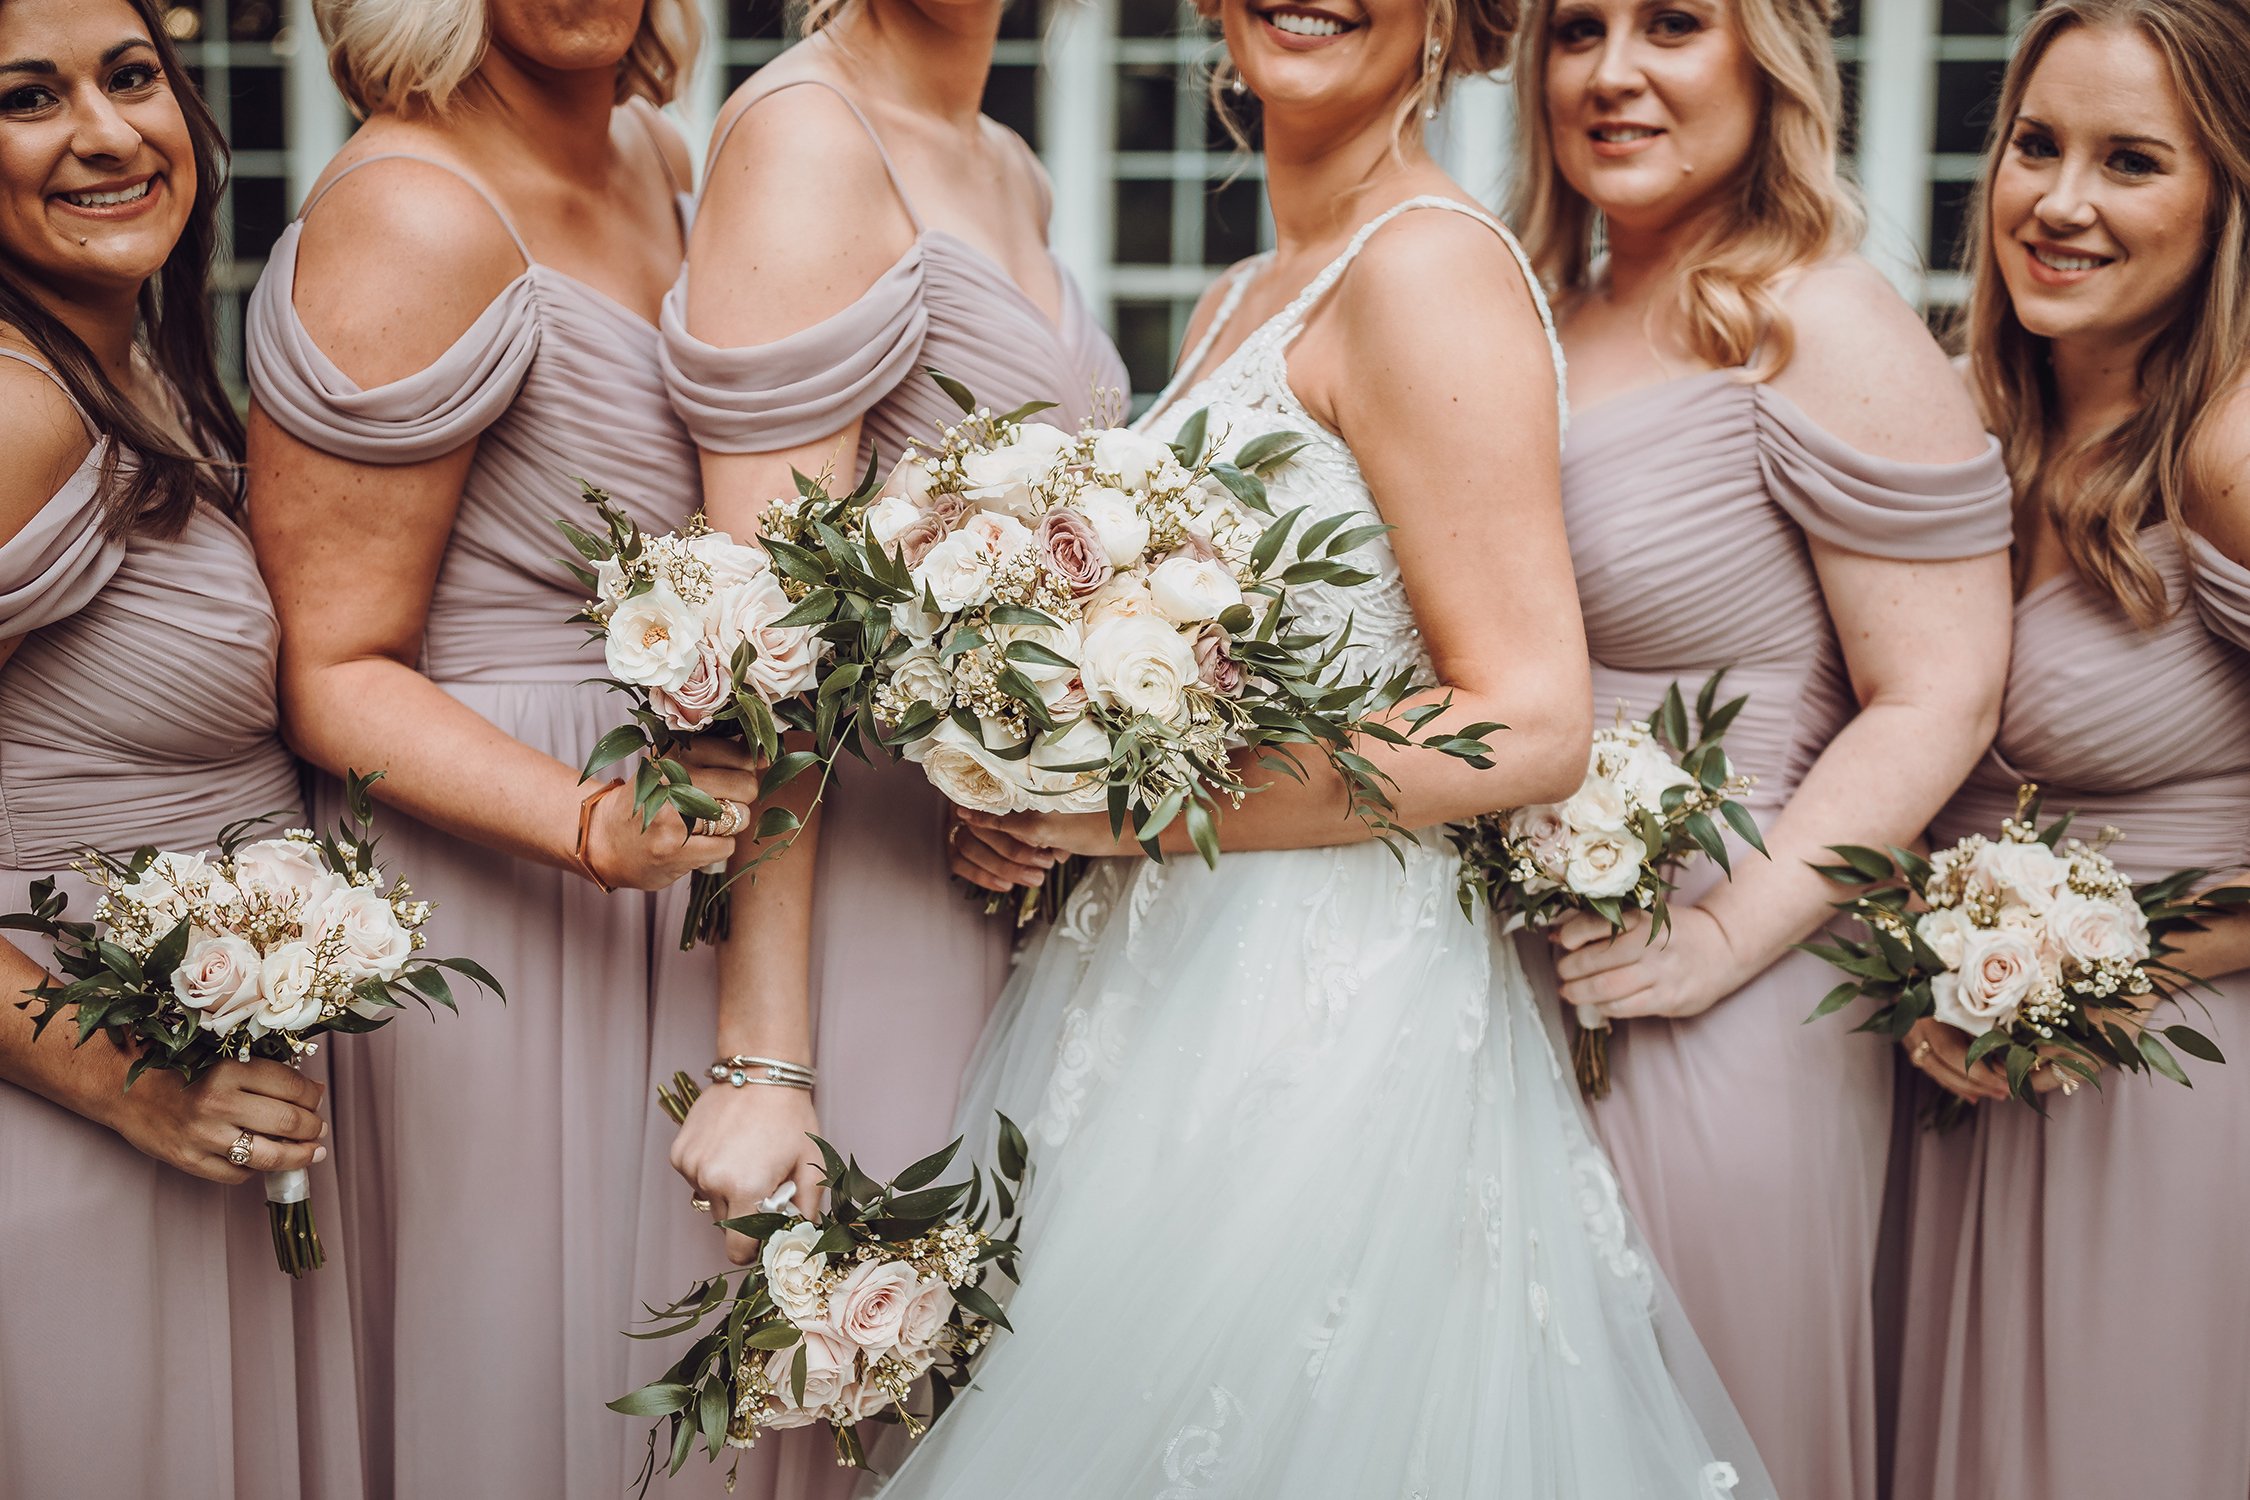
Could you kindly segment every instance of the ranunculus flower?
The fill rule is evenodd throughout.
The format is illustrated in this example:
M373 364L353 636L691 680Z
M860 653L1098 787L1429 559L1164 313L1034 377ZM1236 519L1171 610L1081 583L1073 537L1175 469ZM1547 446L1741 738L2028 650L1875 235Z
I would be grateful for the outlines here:
M1139 576L1120 572L1082 604L1083 628L1090 630L1103 623L1124 618L1154 616L1155 608L1145 584Z
M280 839L258 841L238 849L233 859L237 886L248 896L275 906L293 906L300 914L346 883L343 878L328 869L316 845L297 840Z
M1097 702L1127 713L1147 714L1170 725L1185 721L1188 685L1199 680L1198 665L1191 645L1173 626L1152 616L1109 620L1087 631L1081 653L1082 673L1089 695Z
M1053 474L1057 462L1072 442L1071 435L1045 423L1026 423L1018 429L1017 441L997 448L964 454L961 462L967 497L981 508L1026 517L1032 513L1036 501L1032 489Z
M1598 774L1591 774L1577 792L1559 806L1560 815L1573 830L1619 832L1626 827L1628 808L1621 790L1613 780Z
M1591 898L1620 898L1632 891L1638 883L1644 849L1640 840L1609 829L1595 828L1582 831L1571 837L1564 869L1564 882L1574 893Z
M1127 429L1112 428L1100 432L1093 440L1093 462L1097 471L1115 476L1124 487L1139 489L1177 459L1168 445L1146 434Z
M711 532L685 541L687 551L710 568L714 589L721 589L772 574L773 570L771 559L762 547L742 544L726 533Z
M700 642L692 669L677 688L649 688L650 704L672 729L689 733L703 730L732 699L733 683L719 644L708 636Z
M767 1359L766 1374L776 1398L782 1405L784 1415L768 1414L763 1419L764 1427L779 1429L808 1425L838 1400L854 1367L856 1351L842 1337L817 1329L803 1331L801 1345L806 1355L807 1368L802 1407L796 1404L791 1373L798 1346L774 1350Z
M1032 808L1022 761L1005 761L992 754L958 724L949 719L913 748L927 779L955 805L1000 815ZM985 734L996 739L1006 734L1002 726L986 721Z
M312 992L319 973L312 945L301 940L282 944L265 955L260 978L260 1002L250 1018L253 1030L265 1032L290 1032L302 1029L320 1018L321 1004Z
M964 532L954 533L937 542L913 569L917 594L926 592L942 611L957 612L979 605L991 597L997 558Z
M1214 560L1175 556L1158 565L1149 576L1150 597L1160 613L1177 624L1190 624L1213 619L1242 600L1241 588L1226 565Z
M867 1261L857 1264L831 1298L830 1323L840 1335L865 1352L871 1362L894 1349L900 1341L902 1320L919 1278L911 1266L901 1261Z
M305 939L317 945L333 936L340 945L334 956L336 967L356 977L390 979L402 969L413 953L412 935L399 920L389 900L374 886L347 886L328 895L304 914Z
M767 1237L761 1252L762 1267L767 1279L769 1294L778 1309L799 1328L818 1327L823 1321L827 1310L818 1284L830 1257L814 1250L824 1231L818 1224L801 1223Z
M1101 540L1109 560L1115 568L1126 568L1139 562L1150 540L1150 525L1131 496L1115 488L1097 486L1081 490L1075 499L1076 507L1085 515Z
M1077 598L1089 595L1110 580L1114 570L1100 537L1090 521L1078 512L1065 507L1054 509L1041 518L1035 537L1045 564Z
M1239 696L1244 686L1244 673L1241 665L1229 652L1229 638L1222 628L1212 622L1198 631L1192 644L1201 682L1213 692L1228 697Z
M2117 902L2066 891L2059 895L2045 917L2059 955L2088 967L2108 962L2138 963L2149 955L2145 919L2136 904L2129 909Z
M623 683L650 688L676 688L693 669L697 646L702 636L700 616L669 587L660 583L618 605L606 625L605 658L610 675Z
M2034 940L2026 933L1997 929L1976 931L1965 943L1962 963L1957 972L1937 976L1932 985L1935 1018L1974 1036L2009 1022L2044 977Z
M1915 929L1917 936L1935 953L1948 969L1956 969L1960 966L1968 939L1978 929L1960 908L1936 908L1917 918Z
M171 979L172 989L184 1006L204 1013L200 1025L218 1034L231 1030L251 1013L258 1000L262 960L254 947L242 938L228 934L206 934L191 941Z

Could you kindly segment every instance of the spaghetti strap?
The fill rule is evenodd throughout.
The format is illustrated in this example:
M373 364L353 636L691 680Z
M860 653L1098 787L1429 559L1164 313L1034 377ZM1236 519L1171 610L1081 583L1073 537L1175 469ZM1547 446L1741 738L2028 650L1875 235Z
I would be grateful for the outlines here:
M508 235L527 266L537 263L509 216L491 192L460 168L434 158L407 152L385 152L368 156L343 168L317 189L299 211L297 218L300 223L307 218L317 204L345 178L365 167L388 160L409 160L432 166L455 176L485 201Z
M1248 258L1226 273L1230 280L1209 324L1195 346L1180 359L1170 379L1150 405L1147 415L1152 416L1165 410L1202 366L1220 334L1231 320L1256 273L1256 268L1269 258L1269 251Z
M1514 257L1532 294L1550 352L1556 378L1560 430L1567 436L1569 412L1566 390L1566 361L1547 297L1527 253L1507 227L1484 211L1454 199L1436 195L1422 195L1406 200L1377 215L1358 230L1341 253L1312 280L1277 318L1279 346L1285 349L1303 329L1305 318L1342 276L1376 232L1402 214L1419 209L1439 209L1454 212L1481 223L1498 235Z
M774 86L749 101L720 129L706 156L706 179L735 128L760 102L786 90L809 85L826 89L844 103L857 120L873 145L895 192L907 214L917 236L924 232L924 225L890 155L872 124L856 103L843 89L824 79L805 78L785 81Z
M674 168L664 140L656 123L656 112L653 106L642 108L628 106L626 112L639 120L664 173L676 196L688 193L690 189L681 182Z
M70 403L91 436L98 440L103 434L57 371L47 363L27 353L0 345L0 356L31 367L46 376L62 393Z

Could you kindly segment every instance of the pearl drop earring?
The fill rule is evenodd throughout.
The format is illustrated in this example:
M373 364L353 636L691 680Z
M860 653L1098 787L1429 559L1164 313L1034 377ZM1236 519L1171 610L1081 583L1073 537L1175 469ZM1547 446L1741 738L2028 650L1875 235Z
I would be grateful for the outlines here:
M1248 92L1245 81L1238 75L1233 77L1228 86L1229 92L1237 98L1244 95Z

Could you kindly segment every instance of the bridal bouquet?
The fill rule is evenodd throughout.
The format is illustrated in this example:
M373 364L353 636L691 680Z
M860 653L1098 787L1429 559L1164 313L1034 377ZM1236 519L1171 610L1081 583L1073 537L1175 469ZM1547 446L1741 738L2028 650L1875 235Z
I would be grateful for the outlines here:
M1908 851L1836 846L1840 864L1819 867L1827 877L1858 892L1836 907L1863 924L1867 937L1801 945L1850 975L1818 1004L1812 1018L1832 1013L1864 995L1874 1005L1860 1029L1902 1038L1916 1021L1930 1016L1971 1036L1967 1062L1998 1059L2012 1096L2037 1108L2032 1075L2053 1067L2066 1095L2107 1067L2158 1073L2185 1086L2190 1082L2165 1041L2206 1062L2224 1062L2218 1047L2187 1025L2147 1025L2150 1011L2197 981L2163 962L2168 936L2201 927L2201 920L2250 904L2250 889L2232 887L2192 894L2210 872L2187 870L2135 887L2102 851L2118 834L2107 829L2091 844L2066 835L2070 815L2040 829L2038 790L2027 784L1996 839L1974 834L1925 858ZM1967 1106L1949 1095L1932 1122L1942 1129L1964 1118Z
M911 1165L889 1184L876 1184L819 1138L829 1195L828 1212L816 1222L791 1211L761 1212L725 1221L724 1226L764 1242L755 1265L702 1281L666 1309L648 1309L661 1325L630 1336L658 1340L698 1327L704 1332L663 1377L609 1404L622 1415L667 1418L670 1426L652 1428L640 1485L644 1494L657 1466L659 1433L669 1434L669 1474L677 1474L700 1441L713 1461L724 1448L749 1449L763 1432L826 1424L841 1465L867 1466L862 1423L892 1422L917 1439L947 1410L1005 1315L983 1284L993 1270L1016 1279L1014 1226L1028 1169L1025 1139L1010 1120L1000 1116L996 1172L946 1186L929 1186L951 1165L961 1141ZM693 1100L695 1084L681 1074L679 1098L664 1101L677 1118Z
M1391 833L1383 773L1351 748L1356 736L1406 746L1444 706L1399 706L1421 686L1405 671L1374 678L1356 670L1350 627L1322 631L1298 615L1292 591L1312 583L1347 590L1373 581L1350 554L1388 529L1362 514L1273 514L1263 482L1306 443L1299 434L1262 435L1221 458L1198 412L1171 445L1123 427L1065 430L1029 420L1046 402L995 416L950 378L935 376L964 412L928 454L910 450L886 484L836 500L816 481L769 514L767 545L807 619L819 618L852 680L839 707L960 806L988 811L1102 812L1159 858L1157 835L1182 816L1201 856L1217 861L1217 804L1237 805L1249 789L1230 757L1244 750L1287 774L1299 774L1292 746L1317 747L1346 782L1356 813ZM1479 724L1417 742L1483 767L1495 725Z
M321 1034L370 1032L410 1002L455 1008L448 969L500 994L498 982L471 960L418 958L432 907L376 863L368 776L347 778L348 819L333 835L295 828L274 839L247 840L258 819L228 827L210 854L141 848L127 858L92 853L75 865L101 892L90 923L65 920L66 900L49 877L31 886L32 912L0 917L0 927L37 933L50 940L64 982L45 982L23 1003L38 1035L64 1011L75 1011L78 1046L100 1031L134 1054L125 1087L152 1068L176 1073L190 1085L220 1061L265 1058L293 1064L316 1051ZM309 1200L309 1173L293 1170L265 1174L269 1214L278 1264L293 1277L320 1266L324 1259Z
M1668 900L1677 867L1700 850L1732 874L1719 818L1762 855L1765 851L1760 832L1741 800L1747 797L1752 779L1734 774L1720 741L1747 699L1715 704L1724 670L1710 676L1697 695L1692 736L1687 707L1675 682L1647 721L1620 721L1595 733L1586 780L1569 800L1488 816L1448 830L1463 859L1459 890L1463 911L1473 919L1477 900L1506 915L1508 929L1553 927L1577 912L1595 912L1621 931L1631 910L1651 913L1650 941L1669 924ZM1607 1097L1609 1020L1592 1007L1578 1006L1572 1044L1574 1067L1583 1093L1591 1099Z
M726 734L760 750L769 766L760 789L769 792L812 765L810 757L781 754L780 730L809 726L812 709L801 700L818 682L826 646L784 587L767 552L711 529L698 514L679 532L648 536L605 492L583 485L585 499L603 522L600 535L557 521L582 561L565 563L593 598L577 616L603 648L609 683L632 702L631 721L602 736L583 769L586 777L637 753L633 798L645 821L669 804L692 826L728 828L719 801L696 789L672 753L689 734ZM692 875L681 947L724 932L730 884L723 865ZM757 831L760 838L776 837L796 826L787 810L770 808Z

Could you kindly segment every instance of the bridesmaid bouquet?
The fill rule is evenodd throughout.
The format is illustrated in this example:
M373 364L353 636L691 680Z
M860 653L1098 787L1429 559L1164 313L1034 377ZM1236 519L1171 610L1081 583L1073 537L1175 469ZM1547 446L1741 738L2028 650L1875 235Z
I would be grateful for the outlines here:
M2163 962L2168 936L2200 927L2201 920L2250 903L2250 889L2230 887L2192 895L2210 871L2187 870L2135 887L2102 851L2118 834L2107 828L2092 844L2066 836L2069 814L2040 829L2038 789L2027 784L1996 840L1974 834L1925 859L1906 850L1838 846L1840 864L1817 867L1829 878L1858 892L1836 907L1863 924L1867 937L1800 945L1850 975L1822 1000L1808 1019L1826 1016L1865 995L1874 1009L1858 1029L1902 1038L1917 1020L1930 1016L1973 1037L1967 1062L1998 1058L2014 1098L2040 1108L2031 1080L2038 1070L2056 1068L2066 1096L2105 1067L2160 1074L2184 1086L2190 1082L2165 1041L2206 1062L2225 1061L2214 1043L2187 1025L2146 1025L2148 1012L2198 981ZM1930 1122L1942 1130L1966 1117L1967 1105L1949 1095Z
M1388 529L1359 515L1272 514L1263 481L1306 443L1299 434L1266 434L1221 458L1198 412L1171 445L1123 427L1069 431L1028 420L1050 402L993 415L953 379L931 372L964 412L928 455L911 450L884 486L835 500L815 481L769 515L767 546L803 604L799 619L819 619L851 679L838 712L921 769L954 804L993 813L1107 811L1114 831L1131 830L1153 858L1160 832L1183 815L1198 853L1216 863L1218 802L1238 805L1249 790L1230 758L1245 750L1294 775L1294 746L1317 746L1347 783L1355 813L1391 834L1383 773L1350 748L1358 735L1405 746L1443 706L1399 707L1419 686L1408 671L1373 679L1351 669L1351 631L1314 628L1292 607L1292 590L1314 582L1345 590L1373 581L1348 555ZM1484 767L1494 724L1478 724L1419 742Z
M638 753L632 791L644 821L670 805L692 823L720 824L725 808L692 785L688 770L671 756L687 735L727 735L761 751L769 767L760 789L768 793L814 764L813 756L781 754L782 729L812 727L816 709L802 699L816 685L827 647L796 599L786 592L769 553L712 530L698 514L680 532L649 536L606 493L582 483L583 497L603 522L600 535L557 521L582 561L565 564L593 598L575 617L603 647L609 684L632 700L631 720L600 738L583 769L584 778ZM692 875L681 947L724 933L731 878L721 866ZM784 809L769 809L757 832L762 839L790 831L797 821Z
M74 866L101 891L91 923L64 920L67 901L49 877L31 886L32 912L0 916L0 927L37 933L50 940L65 982L43 982L20 1007L32 1011L35 1036L66 1010L74 1010L80 1046L99 1031L133 1054L125 1087L152 1068L176 1073L189 1085L220 1061L265 1058L293 1064L317 1051L319 1035L374 1031L410 1002L457 1008L445 971L461 974L499 995L499 984L471 959L418 959L432 907L376 864L368 776L347 779L348 820L332 835L296 828L275 839L247 840L259 818L223 829L211 855L141 848L125 859L93 852ZM309 1173L295 1170L265 1174L276 1261L294 1278L324 1261L309 1199Z
M988 1177L972 1165L970 1181L930 1187L953 1162L960 1140L908 1167L890 1184L877 1184L815 1136L824 1158L830 1208L818 1222L791 1211L762 1212L724 1221L724 1226L762 1241L760 1259L748 1269L705 1279L667 1308L649 1310L661 1325L630 1337L660 1340L697 1327L703 1333L663 1377L608 1404L626 1416L667 1418L669 1426L652 1428L640 1488L654 1481L660 1432L669 1434L669 1474L677 1474L700 1441L713 1461L724 1448L751 1449L763 1432L827 1424L840 1465L867 1467L862 1423L889 1422L921 1437L971 1378L970 1364L1008 1320L982 1283L993 1270L1016 1279L1016 1248L1010 1241L1028 1171L1026 1142L1005 1115L999 1117L998 1170ZM697 1085L683 1074L665 1103L677 1119L694 1100Z
M1697 695L1692 736L1687 707L1676 682L1647 721L1619 720L1615 727L1595 732L1586 782L1565 802L1520 808L1452 827L1448 832L1463 859L1459 890L1462 909L1473 919L1477 901L1507 915L1507 929L1552 927L1578 912L1592 912L1621 931L1631 910L1652 914L1651 940L1669 924L1668 899L1678 866L1702 851L1732 874L1718 818L1761 853L1766 852L1756 823L1742 804L1753 781L1734 772L1720 742L1747 699L1715 704L1724 670L1710 676ZM1592 1007L1576 1007L1572 1046L1574 1069L1585 1097L1599 1100L1609 1093L1609 1020Z

